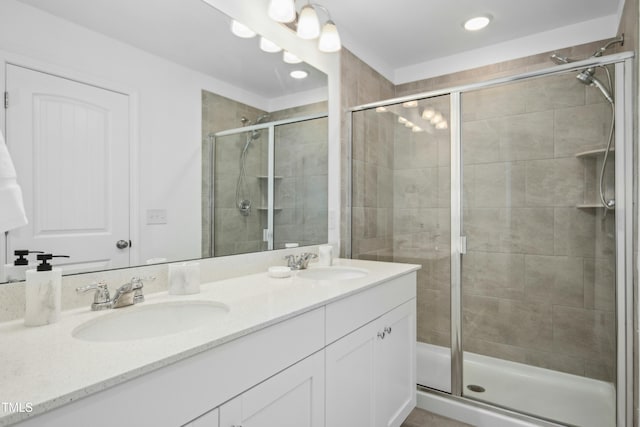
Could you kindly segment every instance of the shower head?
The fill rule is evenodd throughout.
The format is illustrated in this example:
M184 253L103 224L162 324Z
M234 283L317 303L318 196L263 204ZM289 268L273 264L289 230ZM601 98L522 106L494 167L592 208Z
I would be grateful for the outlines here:
M269 119L270 115L268 113L264 113L257 117L255 123L256 124L262 123L268 119Z
M614 104L613 98L609 91L595 76L595 68L589 68L580 72L576 77L582 83L589 86L593 86L598 88L609 103Z
M558 65L565 64L572 62L574 62L574 60L569 58L566 56L561 56L556 53L553 53L550 57L551 60Z

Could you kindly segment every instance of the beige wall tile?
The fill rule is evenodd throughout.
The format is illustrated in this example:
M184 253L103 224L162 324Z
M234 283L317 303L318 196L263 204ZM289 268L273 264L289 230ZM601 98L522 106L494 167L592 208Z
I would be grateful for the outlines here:
M615 354L615 317L614 313L561 306L553 306L553 350L566 355L571 355L588 359L597 359L603 356Z
M463 291L467 294L513 299L522 299L525 289L525 270L524 255L473 251L466 254L463 258Z
M525 270L525 299L529 301L578 307L582 308L584 304L583 258L559 256L545 256L527 255L524 262Z
M588 257L594 257L595 253L595 214L593 209L559 208L554 208L554 224L555 234L554 239L555 255L564 255Z

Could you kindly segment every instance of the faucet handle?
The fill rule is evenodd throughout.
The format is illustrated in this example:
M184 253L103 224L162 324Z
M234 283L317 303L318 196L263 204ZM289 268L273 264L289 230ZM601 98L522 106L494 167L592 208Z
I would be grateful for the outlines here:
M109 292L107 284L103 281L99 282L95 282L75 289L78 294L82 294L95 289L94 300L91 306L92 310L96 311L99 310L109 308L111 307L111 301Z
M157 278L154 276L146 276L142 277L138 276L135 276L130 279L131 289L136 290L136 289L140 289L144 286L144 282L149 281L153 281Z

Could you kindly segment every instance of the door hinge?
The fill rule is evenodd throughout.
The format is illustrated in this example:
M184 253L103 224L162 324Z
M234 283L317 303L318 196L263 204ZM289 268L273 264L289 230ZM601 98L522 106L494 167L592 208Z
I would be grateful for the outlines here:
M6 90L4 93L4 108L7 109L9 105L9 94Z

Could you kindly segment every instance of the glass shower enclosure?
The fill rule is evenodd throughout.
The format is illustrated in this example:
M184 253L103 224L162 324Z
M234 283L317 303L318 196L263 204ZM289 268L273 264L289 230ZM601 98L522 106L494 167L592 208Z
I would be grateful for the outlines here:
M209 153L210 159L209 196L209 252L213 257L284 248L287 243L302 246L326 242L328 233L327 214L327 161L328 157L327 114L313 114L221 131L211 135Z
M631 421L632 241L631 58L619 53L508 78L353 108L351 117L352 139L351 253L352 258L419 263L417 334L418 382L422 391L444 393L478 406L489 405L543 425L551 423L599 427L627 426ZM575 76L589 66L606 89L586 85Z

